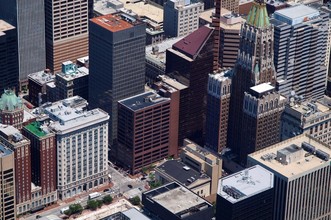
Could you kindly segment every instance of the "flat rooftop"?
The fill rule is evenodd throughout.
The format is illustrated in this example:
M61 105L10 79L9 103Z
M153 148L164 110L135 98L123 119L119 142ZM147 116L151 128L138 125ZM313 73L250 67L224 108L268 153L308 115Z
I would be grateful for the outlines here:
M128 218L130 220L150 220L150 218L146 216L134 208L132 208L128 210L122 212L122 214Z
M124 99L119 101L119 103L120 103L126 107L134 111L140 110L151 106L170 101L170 98L167 98L163 97L152 91L148 91L141 94Z
M0 36L5 35L4 31L5 32L9 30L15 29L15 27L8 23L3 20L0 19Z
M283 9L279 10L274 13L276 19L282 18L285 20L281 20L289 24L295 24L300 23L316 16L319 16L319 11L313 8L309 7L305 5L299 4L301 5L297 5Z
M179 90L187 89L188 87L185 85L172 78L168 77L170 76L165 75L161 75L159 76L163 82L176 89Z
M182 184L183 185L188 186L192 184L201 179L203 179L207 181L211 179L206 175L201 174L195 170L191 168L185 164L177 160L169 160L157 167L157 169L166 174L170 176L175 180Z
M184 150L193 158L202 163L204 163L206 162L213 165L217 163L218 157L214 154L205 148L203 148L197 144L193 142L188 139L184 139L184 146L183 150Z
M131 3L131 1L123 0L118 0L123 3L125 9L131 10L133 12L139 16L139 17L144 18L144 17L148 18L153 21L157 23L163 23L163 10L161 6L159 7L156 6L151 4L145 4L145 2L144 1L134 2Z
M28 75L28 77L29 79L34 81L41 85L43 85L47 83L52 82L55 80L55 75L51 74L53 73L48 73L43 70L44 71L41 71L34 73Z
M28 125L24 127L33 134L40 138L47 136L49 134L49 130L45 127L42 126L40 122L36 121L31 123Z
M195 207L199 210L205 209L211 206L208 202L186 188L174 182L173 182L150 191L146 193L147 197L160 205L172 213L178 215L183 215L184 213L188 213L190 208Z
M0 145L0 158L11 154L12 152L10 149L1 144Z
M107 14L109 15L105 15L97 17L91 19L91 23L92 22L112 32L115 32L125 30L130 28L134 26L133 25L123 19L122 18L121 16L117 15Z
M8 125L0 124L0 135L4 138L10 143L14 145L21 144L25 144L30 141L29 140L21 134L21 132L16 128L12 126ZM13 137L10 141L8 138L9 136L13 136Z
M221 14L220 23L220 27L227 30L236 30L240 31L242 23L245 22L245 19L239 16L234 15L228 10L224 8L221 8ZM209 9L202 12L201 13L199 17L199 19L203 20L209 23L210 25L212 22L212 15L215 11L215 9Z
M56 74L64 80L67 81L69 81L79 78L89 75L89 69L87 69L87 68L83 66L84 67L79 67L75 70L77 71L62 73L64 72L60 72Z
M258 165L251 167L223 178L219 180L218 193L220 196L232 203L238 202L262 192L273 188L274 177L273 173Z
M43 111L39 113L39 108L35 109L34 114L38 117L43 117L47 114L51 121L48 126L49 129L57 132L61 131L62 132L70 131L79 129L83 127L89 126L96 123L104 121L108 121L109 117L107 113L100 109L95 109L88 111L85 110L87 104L86 100L78 96L73 97L56 102L52 103L46 103L42 105Z
M298 146L301 150L302 143L306 142L315 147L316 150L321 150L327 154L331 155L331 150L329 146L305 134L303 134L287 140L286 140L259 151L253 153L248 156L248 161L254 164L259 164L264 167L268 167L268 169L272 170L277 173L289 179L297 177L303 175L305 175L311 171L315 170L320 167L323 167L330 164L331 159L325 160L322 159L315 154L310 153L305 150L304 152L304 156L297 158L295 162L291 162L286 165L278 160L276 158L277 152L291 146Z
M271 83L263 83L258 85L257 85L250 88L252 90L258 93L259 94L265 93L266 92L273 91L275 88L271 85L269 84Z

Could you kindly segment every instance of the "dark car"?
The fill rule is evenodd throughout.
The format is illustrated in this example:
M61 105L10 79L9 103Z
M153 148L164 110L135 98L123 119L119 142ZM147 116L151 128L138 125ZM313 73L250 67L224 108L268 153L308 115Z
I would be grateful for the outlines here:
M106 189L104 189L103 192L109 192L111 190L108 188Z
M133 188L133 186L129 184L130 185L126 185L131 189Z

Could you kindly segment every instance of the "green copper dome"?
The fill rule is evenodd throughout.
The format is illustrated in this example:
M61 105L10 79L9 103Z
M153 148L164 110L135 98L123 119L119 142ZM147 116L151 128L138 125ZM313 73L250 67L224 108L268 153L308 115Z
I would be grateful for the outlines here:
M23 107L23 103L21 99L22 98L17 97L13 91L11 90L4 90L4 92L1 97L0 100L0 110L12 111L17 109L21 109Z
M255 0L255 2L253 4L252 8L251 8L247 18L247 23L258 28L261 27L269 27L270 25L270 23L266 7L266 5L263 0Z

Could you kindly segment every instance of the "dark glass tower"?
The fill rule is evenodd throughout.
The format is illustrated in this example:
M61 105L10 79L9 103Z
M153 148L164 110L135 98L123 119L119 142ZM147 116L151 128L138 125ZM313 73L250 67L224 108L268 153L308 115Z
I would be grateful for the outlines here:
M145 24L139 20L128 15L122 13L114 15L107 15L91 19L89 29L89 103L91 108L99 107L105 111L110 115L109 130L109 144L116 146L117 138L117 102L122 99L144 92L145 72L145 47L146 37Z

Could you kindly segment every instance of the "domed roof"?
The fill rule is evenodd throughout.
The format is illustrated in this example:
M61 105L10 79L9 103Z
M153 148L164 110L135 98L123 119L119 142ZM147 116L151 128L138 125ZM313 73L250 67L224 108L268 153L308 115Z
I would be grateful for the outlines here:
M0 100L0 110L12 111L17 109L21 109L23 107L23 103L21 98L17 97L14 92L15 91L9 90L4 90L4 92L1 97Z

